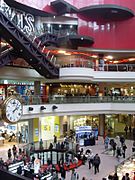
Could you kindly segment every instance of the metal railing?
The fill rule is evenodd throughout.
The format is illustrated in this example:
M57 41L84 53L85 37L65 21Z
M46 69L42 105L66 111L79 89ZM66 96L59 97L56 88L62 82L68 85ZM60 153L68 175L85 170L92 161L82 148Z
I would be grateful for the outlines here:
M56 64L59 65L60 68L71 67L69 68L76 67L91 68L95 71L107 71L122 72L135 72L135 64L106 64L102 66L100 65L97 66L93 65L92 61L83 59L74 60L70 59L66 64L60 64L62 63L58 60L56 60Z
M21 97L23 105L30 105L47 104L62 104L79 103L135 103L135 96L99 96L101 97L95 96L86 96L88 95L80 96L70 96L58 95L55 95L51 96L23 96Z

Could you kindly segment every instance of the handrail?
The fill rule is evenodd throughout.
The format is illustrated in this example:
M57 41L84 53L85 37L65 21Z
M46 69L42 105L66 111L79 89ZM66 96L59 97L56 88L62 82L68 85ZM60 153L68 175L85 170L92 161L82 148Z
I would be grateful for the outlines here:
M25 96L20 96L18 97L22 99L22 104L25 105L30 105L47 104L61 104L78 103L135 103L135 96L91 96L87 95L75 96L57 95L43 96L38 95L40 96L31 95L29 96L23 95Z
M76 67L81 68L79 67L84 68L91 68L95 71L105 71L109 72L107 71L122 72L135 72L135 64L106 64L101 67L100 65L96 66L97 65L93 65L92 61L83 59L84 60L80 59L75 60L69 59L71 60L67 61L67 64L60 64L62 63L58 60L56 60L56 64L59 65L60 68L65 68L70 67L68 68Z

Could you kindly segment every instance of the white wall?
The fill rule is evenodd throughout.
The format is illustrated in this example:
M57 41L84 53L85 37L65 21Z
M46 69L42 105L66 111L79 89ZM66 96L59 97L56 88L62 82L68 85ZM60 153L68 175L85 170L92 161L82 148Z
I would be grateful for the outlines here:
M52 108L53 104L45 104L43 105L47 108L45 110L41 112L40 109L41 105L27 105L23 106L23 114L22 119L30 119L35 117L52 116L58 116L71 115L96 114L122 114L120 113L127 114L135 114L135 103L83 103L79 104L79 103L77 104L54 104L58 107L57 109L53 111ZM35 109L31 112L28 111L28 107L32 107Z
M94 71L93 69L89 68L77 68L73 67L71 68L61 68L60 71L60 79L63 80L67 80L69 79L73 81L74 80L89 80L95 82L135 82L135 72L115 72L99 71Z

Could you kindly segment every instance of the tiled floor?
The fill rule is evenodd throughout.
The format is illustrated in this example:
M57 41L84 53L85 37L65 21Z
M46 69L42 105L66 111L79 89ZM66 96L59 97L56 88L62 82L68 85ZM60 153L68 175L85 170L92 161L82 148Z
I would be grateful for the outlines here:
M112 153L102 153L105 151L103 141L102 137L101 139L100 137L96 145L94 146L90 146L84 147L84 150L88 149L92 149L92 150L94 154L98 153L101 159L100 172L95 175L93 169L89 170L88 168L88 164L86 161L86 164L81 166L82 167L77 168L76 170L79 175L79 180L82 180L83 175L84 176L88 179L86 180L102 180L103 177L105 177L115 170L115 166L119 164L119 163L124 160L122 157L120 160L120 162L114 157L113 158ZM5 160L7 157L7 150L10 148L12 148L13 144L16 144L12 142L7 144L5 142L4 146L0 146L0 157L3 157ZM132 147L133 141L127 140L126 139L126 144L128 148L127 147L126 157L132 155L131 149ZM70 180L71 178L71 171L70 171L66 173L66 180Z

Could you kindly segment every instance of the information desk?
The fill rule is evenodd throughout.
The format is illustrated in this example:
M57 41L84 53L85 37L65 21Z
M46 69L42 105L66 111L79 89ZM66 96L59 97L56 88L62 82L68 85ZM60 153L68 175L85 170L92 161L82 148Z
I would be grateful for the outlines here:
M91 146L95 145L95 141L98 137L98 130L97 128L93 129L92 128L91 126L79 126L81 127L76 127L76 140L79 144L81 146Z

